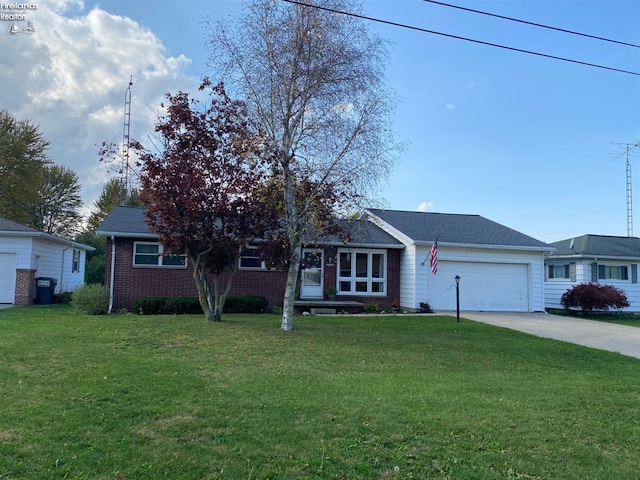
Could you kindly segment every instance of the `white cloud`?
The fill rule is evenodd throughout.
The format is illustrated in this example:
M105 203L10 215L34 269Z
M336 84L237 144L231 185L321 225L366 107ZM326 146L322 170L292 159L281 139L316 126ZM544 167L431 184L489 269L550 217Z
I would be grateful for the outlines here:
M111 14L97 7L87 12L81 0L50 0L40 4L28 19L33 21L36 32L29 35L5 35L0 53L0 90L3 94L1 106L18 118L32 121L50 142L49 155L55 163L69 167L79 175L85 204L90 207L102 191L102 186L108 175L105 167L98 162L98 146L102 141L121 142L123 133L124 97L131 74L133 78L131 109L131 137L142 140L152 131L157 111L167 92L176 93L180 91L197 92L199 80L184 73L190 62L184 55L170 56L159 38L151 31L129 18Z
M425 202L427 201L423 202L418 206L418 211L422 212L426 212L432 209L434 206L433 202Z
M445 107L445 109L450 110L454 110L456 108L455 105L451 104L447 104Z

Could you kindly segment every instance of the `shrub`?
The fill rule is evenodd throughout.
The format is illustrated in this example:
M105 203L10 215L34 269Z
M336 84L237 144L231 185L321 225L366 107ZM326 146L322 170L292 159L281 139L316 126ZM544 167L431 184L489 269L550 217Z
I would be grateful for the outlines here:
M588 311L591 312L595 310L607 311L611 308L619 309L631 306L623 290L617 288L612 285L603 285L589 282L577 285L567 290L562 296L560 302L566 309L579 308L584 312Z
M132 309L134 313L142 315L151 315L164 314L167 299L164 297L142 297L133 301Z
M259 296L246 295L244 296L230 296L226 299L223 311L226 313L264 313L268 305L268 301L265 297Z
M53 302L57 304L68 304L71 302L72 298L72 292L67 291L59 294L54 294L53 298Z
M203 312L197 297L142 297L133 302L133 313L144 315L173 314L175 315L188 314L202 314ZM265 297L257 296L229 296L226 301L223 309L224 313L264 313L268 305L268 301Z
M75 290L71 295L71 305L78 311L91 315L97 315L104 314L108 311L109 301L109 292L108 288L100 284L87 284Z
M204 313L197 297L170 297L172 298L167 298L164 307L165 311L160 313L173 314L200 314Z
M364 305L363 310L366 313L378 313L380 310L380 306L379 308L378 304L372 303L368 303Z
M419 302L420 310L423 313L433 313L433 310L431 306L428 302L424 301L420 301L422 302Z

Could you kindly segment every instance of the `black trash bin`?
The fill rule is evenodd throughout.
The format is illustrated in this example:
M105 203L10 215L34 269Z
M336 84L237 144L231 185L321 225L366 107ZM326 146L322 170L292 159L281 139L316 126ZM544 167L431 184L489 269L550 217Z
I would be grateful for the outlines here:
M57 280L55 278L45 277L39 277L35 279L36 283L36 294L35 303L38 304L45 305L52 304L54 295L55 288L57 284Z

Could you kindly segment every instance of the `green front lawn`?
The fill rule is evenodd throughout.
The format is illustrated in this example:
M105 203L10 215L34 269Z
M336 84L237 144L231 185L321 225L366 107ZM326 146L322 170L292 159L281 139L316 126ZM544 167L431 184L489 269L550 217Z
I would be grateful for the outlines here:
M446 316L297 317L295 332L281 332L277 316L228 315L221 324L206 323L202 316L81 316L66 306L32 307L0 310L0 479L17 479L377 479L636 479L640 470L640 360L541 338L462 319L460 324Z

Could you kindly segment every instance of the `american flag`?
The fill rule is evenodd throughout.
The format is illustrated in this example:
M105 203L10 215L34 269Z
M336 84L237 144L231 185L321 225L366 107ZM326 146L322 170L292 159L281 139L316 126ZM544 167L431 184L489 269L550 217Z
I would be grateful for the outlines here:
M431 271L434 275L437 273L438 265L438 257L437 238L435 242L432 246L430 250L430 267Z

